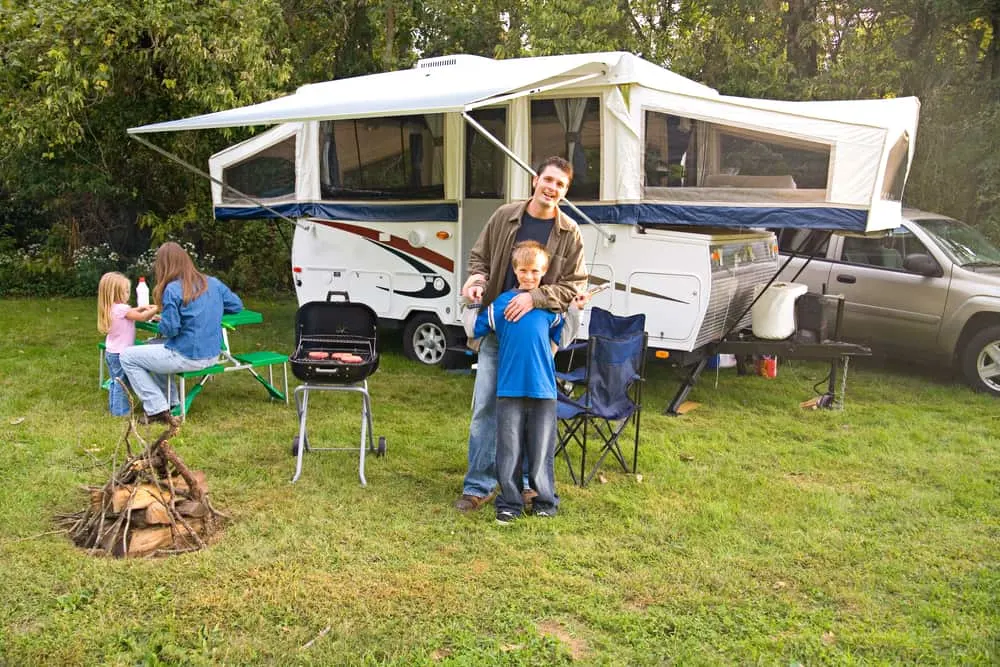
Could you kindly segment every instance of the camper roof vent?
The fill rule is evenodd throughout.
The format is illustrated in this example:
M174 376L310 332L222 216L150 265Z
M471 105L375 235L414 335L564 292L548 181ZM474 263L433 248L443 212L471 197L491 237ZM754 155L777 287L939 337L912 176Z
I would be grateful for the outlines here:
M477 62L492 62L491 59L473 55L465 54L457 54L455 55L443 56L421 59L416 63L415 68L421 69L432 68L465 64L473 64Z

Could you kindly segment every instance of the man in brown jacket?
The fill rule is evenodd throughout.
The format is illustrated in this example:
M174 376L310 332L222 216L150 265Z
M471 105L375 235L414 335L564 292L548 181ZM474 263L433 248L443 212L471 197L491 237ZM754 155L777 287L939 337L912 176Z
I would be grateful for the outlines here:
M491 216L470 253L468 269L469 276L462 290L462 295L472 302L488 305L502 293L517 286L511 263L512 248L517 242L535 240L545 245L551 256L548 270L539 286L516 296L503 311L508 321L516 321L533 308L543 308L563 313L587 282L582 239L576 223L558 209L558 204L565 196L573 176L572 166L562 158L550 157L541 164L533 181L533 193L530 200L502 205ZM462 496L454 503L457 510L465 512L479 509L494 496L496 484L495 462L497 355L498 349L496 337L490 333L479 345L473 408L468 447L468 470L464 479Z

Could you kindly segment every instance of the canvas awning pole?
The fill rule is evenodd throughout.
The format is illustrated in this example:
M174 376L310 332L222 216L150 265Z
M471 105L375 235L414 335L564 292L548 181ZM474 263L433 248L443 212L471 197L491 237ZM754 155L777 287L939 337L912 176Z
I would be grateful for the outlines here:
M279 218L306 230L310 228L308 224L296 219L290 218L258 199L246 194L203 171L174 154L153 144L137 134L129 133L132 138L188 170L207 179L211 182L221 186L226 191L234 193L240 197L270 212Z
M474 119L467 111L463 111L462 115L466 122L470 124L473 128L533 177L537 176L535 170L521 159L502 142L495 137L485 128ZM616 239L615 235L604 230L596 224L593 220L566 198L562 201L572 210L595 229L608 243L614 243Z

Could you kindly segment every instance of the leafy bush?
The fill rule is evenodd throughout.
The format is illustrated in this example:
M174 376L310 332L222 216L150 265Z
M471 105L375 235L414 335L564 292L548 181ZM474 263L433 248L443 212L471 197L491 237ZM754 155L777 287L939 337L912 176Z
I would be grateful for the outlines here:
M45 252L41 245L34 244L26 248L0 253L0 296L56 295L69 293L74 281L73 273L60 256Z
M73 253L71 270L74 278L68 293L71 296L89 296L96 295L100 279L107 272L120 270L122 262L120 256L106 244L101 244L97 246L89 246L81 247Z

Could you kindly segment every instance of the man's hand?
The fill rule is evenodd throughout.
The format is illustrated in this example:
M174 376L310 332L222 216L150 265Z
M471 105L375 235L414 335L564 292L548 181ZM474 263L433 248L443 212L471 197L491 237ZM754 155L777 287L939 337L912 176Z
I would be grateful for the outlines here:
M505 308L504 313L505 319L512 322L516 322L527 313L534 308L533 300L530 292L521 292L510 301Z
M474 303L481 303L486 278L481 274L474 274L469 276L462 288L461 293L465 298Z

